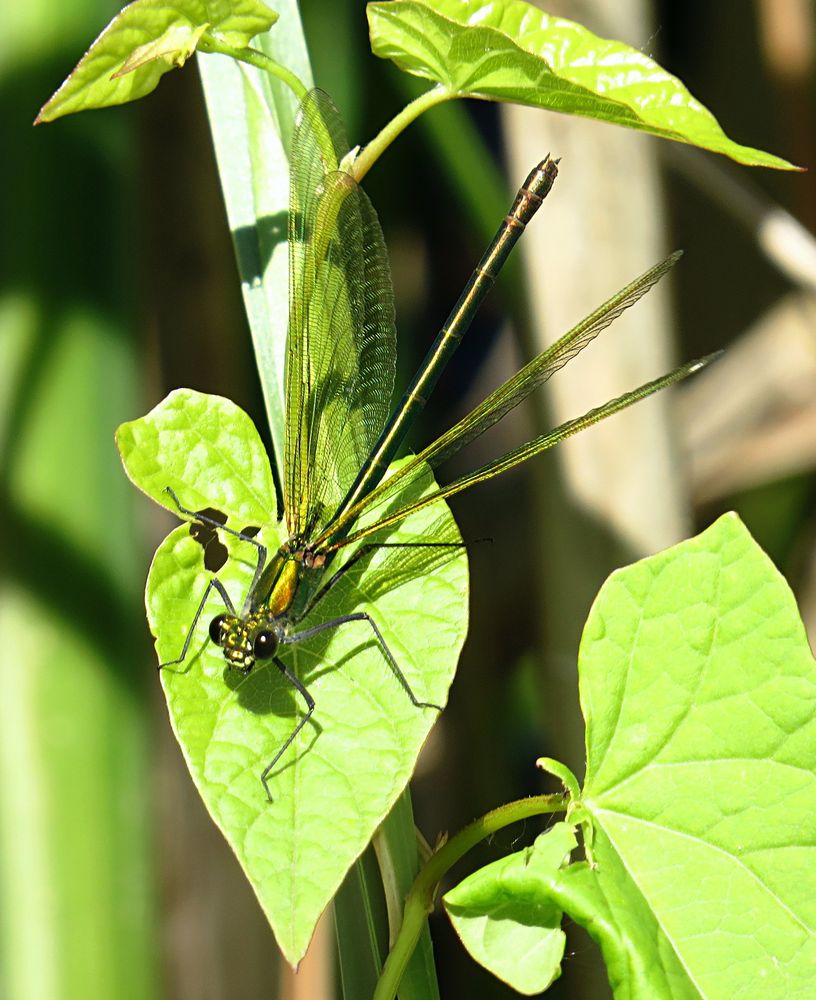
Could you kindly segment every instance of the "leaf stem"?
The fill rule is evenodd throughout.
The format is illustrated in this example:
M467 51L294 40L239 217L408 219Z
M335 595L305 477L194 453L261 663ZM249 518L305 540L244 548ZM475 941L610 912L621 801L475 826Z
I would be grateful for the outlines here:
M364 147L354 162L350 171L355 179L359 183L375 162L402 131L425 111L445 101L459 96L439 84L413 100L382 129L376 137Z
M395 997L405 968L434 905L439 883L449 869L471 849L487 837L506 826L532 816L564 811L569 805L568 797L561 794L535 796L506 804L484 815L467 826L437 849L419 872L405 902L402 926L384 965L373 1000L391 1000Z
M199 41L197 47L197 51L208 53L214 53L226 55L264 71L285 83L293 92L300 102L309 90L298 77L292 71L261 51L248 47L237 47L231 46L219 40L209 33L205 33Z

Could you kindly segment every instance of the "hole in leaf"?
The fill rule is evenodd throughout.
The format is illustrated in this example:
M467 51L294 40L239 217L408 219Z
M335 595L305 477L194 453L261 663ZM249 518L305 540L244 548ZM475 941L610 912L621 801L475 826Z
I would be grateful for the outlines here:
M210 525L199 522L192 522L190 526L190 534L202 547L204 551L204 562L207 570L214 573L221 569L228 559L228 551L218 538L216 529ZM206 508L196 512L220 524L225 524L227 519L226 515L217 509Z

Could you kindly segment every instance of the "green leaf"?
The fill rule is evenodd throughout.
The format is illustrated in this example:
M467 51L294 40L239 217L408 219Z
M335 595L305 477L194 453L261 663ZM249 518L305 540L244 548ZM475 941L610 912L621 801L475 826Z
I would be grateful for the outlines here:
M143 97L154 90L163 74L185 62L194 51L205 32L223 42L237 47L246 46L254 36L268 30L277 19L277 14L259 0L180 0L170 3L165 0L135 0L118 13L93 43L66 80L40 111L35 124L50 121L70 113L121 104Z
M150 781L154 759L152 711L146 688L145 645L138 618L140 546L132 515L132 493L116 465L108 430L139 396L138 369L125 313L131 290L119 267L117 212L131 202L116 170L132 145L123 140L114 158L88 175L54 171L53 185L43 190L37 181L69 152L46 142L48 152L4 163L4 178L15 195L3 215L19 253L18 287L7 278L0 292L0 430L4 491L0 605L5 691L0 712L0 996L76 1000L92 995L129 1000L152 1000L160 989L159 912L152 888L159 876L153 839L155 819ZM91 230L73 234L70 256L60 274L42 268L33 249L49 244L54 224L67 231L73 224L72 206L95 198L113 226L104 248ZM3 83L21 95L34 83L6 73ZM96 280L111 294L109 303L89 292ZM34 393L29 372L39 366L38 389ZM40 366L46 342L49 363ZM108 535L101 525L117 525Z
M579 658L581 700L587 723L588 768L583 803L595 822L597 868L563 872L558 903L602 940L617 997L705 996L709 1000L757 995L757 983L764 999L812 996L816 961L816 668L790 588L733 513L723 517L698 537L613 574L599 593L586 626ZM686 986L676 985L683 968Z
M116 442L127 473L133 483L155 501L177 515L178 510L165 488L170 486L188 508L199 510L210 506L230 515L229 525L239 530L249 525L264 526L274 519L275 489L267 454L251 419L229 399L180 388L172 392L144 418L122 424L116 431Z
M281 464L284 452L284 377L288 311L280 305L288 301L288 261L286 226L289 198L288 154L298 102L288 85L252 65L214 54L198 60L229 224L235 247L238 267L275 456ZM280 64L286 65L309 87L312 79L296 0L276 0L280 18L274 29L257 40L256 47Z
M576 845L574 828L568 823L557 823L546 833L538 837L533 846L492 863L471 875L443 897L444 906L463 944L475 960L520 993L530 995L542 992L560 975L560 963L564 953L565 936L560 927L562 912L547 896L543 888L549 885Z
M701 147L728 156L740 163L784 169L797 169L788 162L771 154L735 143L725 135L713 115L691 95L682 83L643 53L620 42L599 38L577 23L549 15L520 0L393 0L367 5L372 49L377 56L393 60L402 70L437 82L454 97L474 97L515 102L599 119Z
M659 916L637 888L621 857L617 854L602 830L595 830L593 842L594 869L584 862L573 864L556 873L546 891L551 900L586 930L600 946L615 1000L700 1000L700 996L671 941L660 925Z
M161 672L172 724L195 782L211 814L231 844L255 890L288 961L296 965L305 951L319 916L409 780L419 751L439 713L414 707L389 670L366 622L351 623L288 648L283 658L316 698L316 713L269 778L274 802L268 802L259 777L304 710L300 698L272 665L237 678L227 677L222 652L206 641L209 620L222 609L215 595L200 618L185 664ZM261 526L261 538L274 551L281 539L280 529L269 521L275 498L268 464L258 467L263 448L247 416L227 400L179 389L143 419L122 426L117 437L129 477L147 493L167 505L162 486L171 484L185 505L222 509L232 527ZM352 611L368 611L376 621L418 698L443 705L467 627L467 571L461 551L380 549L359 573L345 576L304 622L304 628ZM147 586L148 615L160 662L177 658L208 580L201 547L186 524L170 533L155 555ZM256 552L250 544L224 536L230 558L218 574L235 602L240 604L251 581ZM460 540L447 508L411 517L388 541L432 537L436 540Z
M208 27L206 23L196 27L186 24L173 24L159 37L132 50L123 64L112 76L112 80L125 76L154 61L163 60L167 64L164 70L181 67L195 50L201 37Z

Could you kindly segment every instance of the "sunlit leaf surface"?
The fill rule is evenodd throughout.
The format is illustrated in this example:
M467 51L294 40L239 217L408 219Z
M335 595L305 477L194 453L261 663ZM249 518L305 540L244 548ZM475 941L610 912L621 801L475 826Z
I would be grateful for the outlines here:
M419 751L439 712L415 707L393 677L365 623L354 622L287 649L283 658L310 690L317 704L312 723L306 726L270 778L273 803L268 803L259 775L291 731L304 705L274 666L258 667L249 676L227 676L222 652L206 640L209 620L223 609L215 596L200 620L184 665L161 672L173 727L202 798L244 867L288 960L295 965L304 954L318 917L410 778ZM271 475L261 442L249 418L229 400L179 389L141 420L122 425L117 437L129 477L151 497L173 509L162 488L169 484L192 509L210 507L225 513L232 528L261 527L263 540L273 551L279 542ZM309 626L350 611L367 610L376 620L418 698L443 705L467 627L467 561L449 551L383 549L340 583L303 624ZM160 662L177 658L209 577L202 547L185 524L172 532L158 549L148 578L146 601ZM239 605L251 580L256 551L248 543L224 537L230 558L218 575ZM447 507L410 518L388 541L420 538L458 542L459 536Z
M530 847L501 859L477 871L447 893L443 900L448 915L461 940L473 958L521 994L530 995L541 993L559 976L566 936L561 928L562 913L542 890L554 877L577 844L572 826L565 823L557 823Z
M558 902L600 940L617 996L750 997L784 998L812 996L816 965L816 668L796 605L787 584L734 514L726 515L699 536L613 574L596 599L585 630L580 653L581 700L587 723L588 769L583 800L597 827L596 871L580 866L562 873Z
M255 35L267 31L278 16L259 0L180 0L170 3L165 0L135 0L117 14L97 38L57 91L41 109L35 123L47 122L71 113L126 103L142 97L154 90L163 74L185 63L193 52L205 32L232 46L246 46Z
M602 39L571 20L554 17L521 0L392 0L367 5L374 54L394 61L402 70L438 83L454 96L467 96L515 102L614 123L705 148L728 156L742 164L795 170L786 160L734 142L725 135L714 116L674 77L643 52L614 40Z

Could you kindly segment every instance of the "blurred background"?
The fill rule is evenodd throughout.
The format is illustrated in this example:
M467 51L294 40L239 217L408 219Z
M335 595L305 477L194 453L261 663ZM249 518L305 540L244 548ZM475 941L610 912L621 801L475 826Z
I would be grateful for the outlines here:
M0 11L0 108L5 152L0 161L0 568L0 615L4 692L0 704L0 996L17 999L334 997L330 928L324 928L296 978L280 965L271 935L237 864L198 801L167 724L141 601L151 551L173 522L128 485L113 445L113 430L181 385L232 396L263 425L263 409L195 66L166 76L148 100L31 129L36 112L118 6L101 0L4 5ZM365 181L390 247L397 296L401 380L414 370L527 171L548 151L563 158L558 184L428 408L411 443L420 446L542 346L669 251L687 251L671 277L554 380L551 391L460 458L464 469L549 421L566 419L691 357L726 347L725 358L690 383L595 428L548 457L458 499L453 506L465 539L493 538L472 548L472 627L450 703L420 762L413 793L418 825L429 841L508 799L552 788L533 767L537 755L554 755L582 774L583 742L575 664L582 625L599 585L613 568L671 544L734 508L789 580L810 629L816 628L816 299L816 189L811 175L749 170L707 153L603 125L539 112L473 102L433 110L399 139ZM733 138L810 167L814 157L816 13L810 0L563 2L545 8L642 49L683 80ZM315 76L345 115L352 144L370 139L420 86L370 55L363 6L351 0L301 0ZM439 914L432 923L442 996L515 996L472 963ZM571 928L564 974L550 995L577 998L611 995L594 945L580 929ZM507 831L467 859L467 871L532 841L538 827Z

